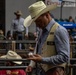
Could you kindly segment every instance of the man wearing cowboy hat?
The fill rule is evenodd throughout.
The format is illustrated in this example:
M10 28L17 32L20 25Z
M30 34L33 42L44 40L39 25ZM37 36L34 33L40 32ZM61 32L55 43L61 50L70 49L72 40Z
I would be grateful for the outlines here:
M28 37L28 27L24 27L23 22L24 24L24 18L20 17L22 16L22 12L19 10L15 12L14 13L16 17L17 18L13 19L11 26L11 37L13 33L13 36L14 40L24 40L25 37Z
M26 75L26 72L22 69L14 69L10 70L0 70L0 75ZM9 50L6 55L1 56L0 58L7 59L22 59L22 57L15 52L11 50ZM7 61L6 64L6 66L12 66L21 65L22 63L22 61Z
M35 66L36 64L36 71L37 75L64 75L64 70L65 66L69 59L70 51L69 38L67 30L56 22L55 21L50 15L49 11L51 11L57 7L57 4L52 4L47 6L43 3L45 2L39 1L29 6L30 15L25 19L24 24L25 27L30 26L34 21L36 25L36 26L40 28L41 29L43 29L40 32L40 34L38 38L37 48L35 48L35 51L33 55L32 56L27 58L28 60L32 60L31 61L29 65L26 69L26 72L31 72L32 70Z

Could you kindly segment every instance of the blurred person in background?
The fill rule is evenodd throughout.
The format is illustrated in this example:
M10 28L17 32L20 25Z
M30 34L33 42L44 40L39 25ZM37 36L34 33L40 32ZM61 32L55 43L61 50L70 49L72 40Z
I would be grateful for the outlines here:
M72 23L75 23L73 17L71 16L70 15L68 21Z
M76 40L76 28L71 28L71 34L74 40L75 42ZM75 23L75 22L72 16L69 16L69 22L74 23Z
M0 30L0 40L3 41L1 40L6 40L6 36L5 38L3 30ZM6 49L6 44L4 43L0 43L0 49Z
M28 36L28 27L24 27L23 22L24 24L24 18L20 17L22 16L22 12L19 10L15 12L14 13L16 17L16 18L12 20L11 29L11 34L14 38L14 40L23 40L25 36ZM20 36L21 36L21 37L20 38Z
M0 70L0 75L26 75L26 72L22 69L14 69L8 70L9 69L5 70ZM6 55L1 56L0 58L3 59L22 59L22 57L15 52L11 50L9 50ZM15 66L23 64L22 63L22 61L6 61L5 64L6 62L6 67L11 66Z
M5 40L6 38L4 35L4 34L3 30L0 30L0 40Z
M14 40L24 40L26 36L27 38L28 36L28 27L24 27L23 22L24 24L24 18L22 18L22 12L19 10L15 12L14 13L16 17L16 18L12 20L11 29L11 36L13 36ZM20 43L18 47L16 48L22 49L23 48L25 47ZM19 48L19 47L20 47L21 48Z

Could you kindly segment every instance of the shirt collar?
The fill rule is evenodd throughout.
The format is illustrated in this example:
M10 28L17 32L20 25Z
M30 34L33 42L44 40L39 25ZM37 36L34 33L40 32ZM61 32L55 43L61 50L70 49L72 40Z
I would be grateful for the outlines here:
M52 27L55 22L55 20L53 18L48 25L47 25L45 29L49 32L51 27Z

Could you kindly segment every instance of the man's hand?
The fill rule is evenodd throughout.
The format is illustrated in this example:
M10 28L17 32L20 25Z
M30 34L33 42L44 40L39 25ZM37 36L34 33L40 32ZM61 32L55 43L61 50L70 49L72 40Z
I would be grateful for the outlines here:
M24 36L28 38L28 34L24 34L26 35Z
M27 58L28 60L32 60L36 62L40 62L42 59L42 58L39 54L36 54L32 55L32 56Z
M33 67L29 66L26 68L26 72L32 72L32 68Z

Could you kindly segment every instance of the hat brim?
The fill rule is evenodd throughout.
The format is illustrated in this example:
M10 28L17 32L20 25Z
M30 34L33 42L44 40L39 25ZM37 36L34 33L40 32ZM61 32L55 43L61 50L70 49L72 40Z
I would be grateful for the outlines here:
M39 16L47 12L47 11L51 11L55 9L57 6L57 4L53 4L49 5L37 15L36 16L36 17L32 19L30 14L29 16L25 18L24 22L24 26L27 27L31 25Z
M7 54L6 58L9 59L22 59L22 57L21 56L17 54L17 57L16 58L12 58L12 55L10 58ZM22 64L22 61L13 61L13 63L20 64Z
M23 14L14 12L15 15L20 15L21 16Z
M2 55L1 57L0 55L0 58L6 59L6 55Z

